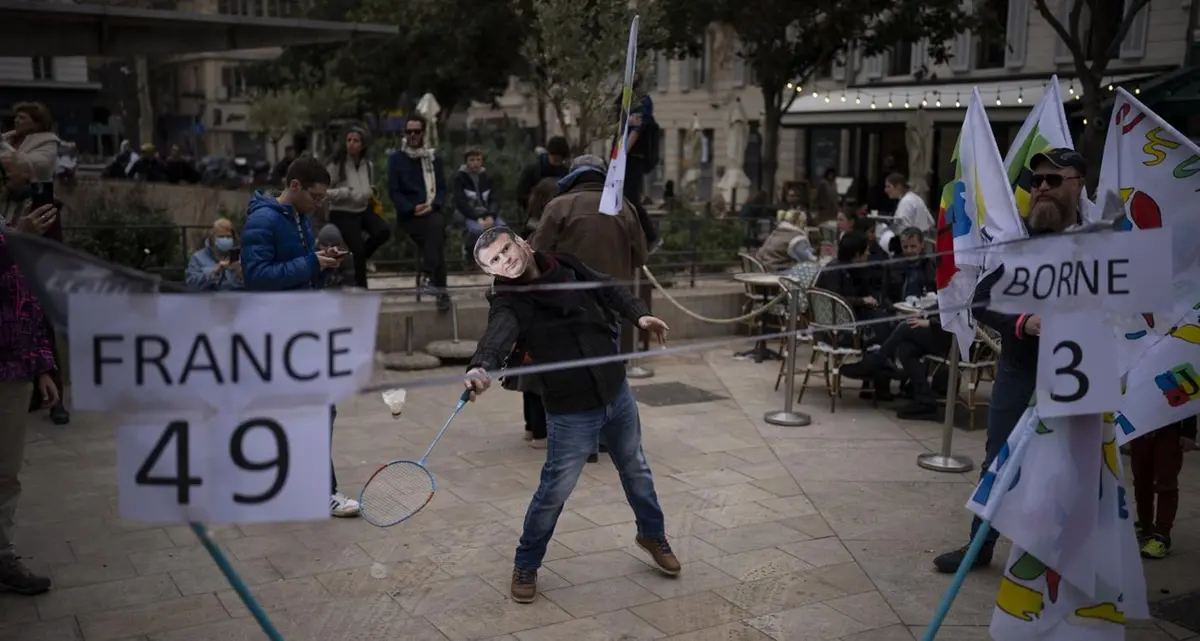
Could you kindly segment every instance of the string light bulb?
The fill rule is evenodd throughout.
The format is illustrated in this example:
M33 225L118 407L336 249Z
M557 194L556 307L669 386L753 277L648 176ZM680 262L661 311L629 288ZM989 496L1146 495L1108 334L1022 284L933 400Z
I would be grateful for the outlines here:
M889 93L887 104L887 108L891 108L895 105L893 105L892 97L891 93Z
M921 102L921 107L926 107L928 106L928 102L927 98L928 97L923 95Z
M908 94L906 92L903 105L905 109L909 108L910 106Z
M873 97L870 104L870 108L873 110L877 108L874 98Z
M1110 92L1114 90L1114 85L1110 83L1107 88Z
M1136 95L1140 95L1140 86L1135 88L1134 93Z
M1000 107L1002 104L1000 93L999 89L997 89L996 94L995 104Z
M954 101L955 108L961 108L961 104L959 95L960 94L956 93L955 102Z
M814 90L812 93L812 97L815 98L819 97L819 92Z
M1017 100L1016 100L1018 104L1023 104L1023 89L1019 89L1018 94Z
M799 93L803 93L803 87L799 85L798 84L795 88L796 92Z
M935 92L935 107L941 107L942 105L940 98L940 92Z
M1088 121L1085 117L1082 122L1086 126L1088 123Z
M786 85L786 86L788 89L792 89L794 88L794 84L790 82L789 81Z
M824 101L826 104L830 103L830 98L827 94L824 98Z
M846 96L845 91L843 91L840 97L840 101L844 103L847 99Z
M857 105L861 104L861 96L856 96L855 100L855 104Z
M1068 93L1072 95L1076 94L1075 93L1074 82L1075 81L1071 80L1068 89Z

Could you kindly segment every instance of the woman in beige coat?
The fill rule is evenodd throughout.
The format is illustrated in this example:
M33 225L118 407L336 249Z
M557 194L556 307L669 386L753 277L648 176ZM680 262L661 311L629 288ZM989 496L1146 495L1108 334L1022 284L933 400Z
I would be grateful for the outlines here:
M60 140L52 131L53 119L48 109L40 103L19 103L14 108L14 129L3 134L4 141L32 164L33 172L30 182L41 183L52 183L57 165Z

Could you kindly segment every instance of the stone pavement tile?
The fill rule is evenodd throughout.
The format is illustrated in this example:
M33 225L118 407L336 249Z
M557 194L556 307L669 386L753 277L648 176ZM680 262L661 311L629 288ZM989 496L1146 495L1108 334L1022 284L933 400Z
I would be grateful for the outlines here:
M900 620L880 594L874 591L827 600L825 604L867 626L871 629L900 624Z
M1136 629L1130 628L1126 630L1126 641L1175 641L1171 635L1160 629Z
M672 477L689 485L696 488L711 488L751 482L753 479L729 468L714 469L691 471L676 473Z
M70 544L77 558L83 558L108 555L127 554L174 548L175 544L164 529L148 529L119 534L92 536L71 540Z
M271 555L266 558L284 578L291 578L365 566L372 564L372 558L357 546L349 546L338 550L316 551L299 550L292 552Z
M646 562L623 551L608 551L594 554L581 555L547 563L546 567L573 585L581 585L585 583L643 572L650 566Z
M991 641L988 625L972 626L965 626L957 625L951 626L943 625L939 630L937 637L939 641ZM908 625L909 632L917 639L922 638L925 631L925 626Z
M415 585L449 579L450 577L428 558L413 561L388 564L375 563L370 566L329 572L315 576L332 596L336 598L347 598L355 596L368 596L376 594L391 593Z
M776 548L767 548L707 560L711 565L741 581L754 581L769 577L805 571L813 568L809 564Z
M695 513L705 519L725 528L730 528L778 520L786 517L758 503L744 503L721 507L699 510Z
M700 506L693 507L690 511L726 506L743 503L779 498L778 496L749 483L693 490L688 493L704 500Z
M34 621L16 622L6 618L0 617L0 639L7 641L84 641L74 617L67 617L49 621Z
M434 613L482 603L503 601L506 597L478 577L459 577L436 582L411 585L391 593L392 598L408 613L415 616L424 616Z
M659 630L670 635L708 628L746 618L749 613L712 592L701 592L631 608L632 612Z
M673 476L679 481L692 484L679 476L682 474L699 473L696 477L698 481L711 480L720 480L720 475L708 475L709 473L726 470L725 478L730 479L726 484L731 484L748 481L748 478L738 478L743 476L732 470L732 466L744 464L744 460L728 453L719 453L707 454L702 453L687 455L671 454L659 457L661 462L677 470Z
M126 579L52 591L36 597L36 604L41 619L50 620L62 617L114 610L119 608L136 606L178 598L180 594L168 574Z
M728 600L753 615L761 615L824 601L847 594L830 584L810 575L801 572L780 575L740 584L714 589L713 592Z
M632 545L637 531L632 524L621 523L613 525L591 528L558 535L556 537L560 543L580 554L586 554L627 548Z
M914 641L914 635L910 633L909 629L902 625L892 625L887 627L862 632L842 637L841 641Z
M834 586L848 594L855 594L875 590L875 585L862 569L856 561L837 565L822 567L809 571L808 575L819 579Z
M108 555L101 557L92 557L73 564L52 566L50 573L55 588L59 589L130 578L135 577L138 573L126 555Z
M273 620L287 623L301 633L295 641L374 641L378 639L398 639L426 641L445 641L443 637L422 619L414 619L405 613L398 604L386 595L380 594L357 598L328 600L322 603L291 608L272 614Z
M447 529L475 525L492 521L502 521L507 519L508 515L488 503L469 503L461 502L460 504L431 511L447 523Z
M672 538L689 535L698 535L707 532L723 529L720 525L706 519L693 511L682 515L670 516L666 519L666 529L668 536Z
M15 543L15 547L24 562L32 568L41 571L57 565L64 565L74 563L79 560L68 542L52 535L50 537L40 540L23 542L19 540ZM95 556L109 554L106 552L96 552Z
M209 566L175 571L168 573L183 596L215 592L229 587L228 580L217 566L210 562ZM264 558L246 561L232 561L233 567L248 586L255 586L280 580L283 576Z
M667 576L655 569L647 568L644 572L628 575L629 579L663 599L673 598L739 583L736 579L702 561L683 563L680 575L673 577Z
M571 620L571 616L547 599L541 598L530 604L519 604L509 601L479 604L441 612L426 617L435 627L451 641L475 641L503 634L535 629Z
M967 484L894 482L831 482L801 481L806 494L838 536L844 540L893 540L907 538L929 532L928 547L935 544L965 535L969 522L968 514L963 508L971 490Z
M228 549L231 555L237 559L243 561L267 557L274 554L284 553L304 548L293 532L277 532L268 534L252 535L248 534L240 538L233 539L224 543L224 547Z
M173 526L163 528L177 547L190 547L196 545L198 540L196 535L190 526ZM243 537L243 532L235 525L210 525L206 527L209 538L215 541L222 542Z
M634 522L634 514L627 502L615 502L578 509L578 515L599 526L604 526ZM659 497L661 505L663 497Z
M824 538L779 545L778 547L784 551L804 561L814 567L821 567L840 564L853 561L853 557L837 537Z
M620 610L586 618L581 618L536 629L519 632L515 634L516 641L608 641L614 639L625 641L646 641L662 638L663 634L627 610Z
M801 494L801 490L799 486L787 471L781 464L778 464L781 469L780 475L756 480L751 484L774 494L780 497L792 496Z
M1161 629L1177 641L1190 641L1194 639L1200 638L1200 632L1195 632L1166 621L1158 620L1156 623L1160 629Z
M815 603L784 611L765 615L749 620L749 624L777 641L830 641L871 629L871 627L855 620L822 603Z
M101 612L79 615L79 624L85 638L89 641L116 641L130 636L145 635L230 619L229 614L213 594L194 596L129 608L112 609Z
M397 531L384 538L375 539L359 543L357 547L361 549L375 561L383 563L393 563L407 561L430 556L442 552L441 548L431 541L417 533L402 531Z
M39 621L39 616L36 599L25 596L4 592L0 596L0 623L9 624Z
M759 504L773 511L782 518L792 518L817 514L818 512L809 499L801 494L793 496L763 500L758 501Z
M332 596L315 576L305 576L262 584L254 587L252 593L263 609L269 611L286 609L312 603L328 601ZM252 616L233 589L217 591L217 597L233 618Z
M330 521L304 521L302 522L262 523L238 524L237 529L246 537L267 536L284 534L317 528Z
M789 543L793 543L809 539L808 535L786 526L783 522L776 521L707 532L696 536L730 554L778 546Z
M252 618L241 618L153 633L148 636L149 641L260 641L266 637L257 621ZM279 616L272 616L272 623L285 639L299 641L304 634L289 621Z
M659 503L665 513L671 515L692 512L703 509L708 509L723 506L721 502L714 502L689 490L684 492L659 497ZM741 486L727 486L731 487L743 487Z
M456 577L477 575L481 568L506 561L511 561L513 551L509 550L507 555L500 552L501 546L470 548L433 554L425 558L431 561L445 573L450 576ZM556 545L552 542L548 549ZM557 548L563 547L558 543Z
M392 534L389 529L371 525L362 519L351 519L331 518L323 527L298 531L292 534L304 547L313 550L324 550L337 549L362 542L386 538Z
M549 599L574 617L581 618L660 600L657 596L626 577L614 578L542 592L542 596Z
M810 481L903 482L959 483L966 481L964 475L939 473L922 469L916 465L916 456L928 450L912 440L839 441L831 439L806 439L787 441L793 451L780 454L780 459L804 489Z
M908 540L891 540L866 542L848 541L847 546L859 564L891 607L907 626L927 624L953 577L934 573L931 566L932 553L927 553L920 543ZM1002 576L999 564L992 567L972 572L964 583L946 620L946 625L989 625L994 607L996 590Z
M823 517L819 513L782 520L781 523L791 528L801 532L812 538L823 538L836 535Z
M515 541L519 538L519 532L501 522L489 522L475 525L427 532L421 534L429 542L437 546L442 551L452 551L461 549L478 548Z
M842 407L840 403L836 414L827 415L828 399L823 394L817 404L803 403L798 409L811 415L814 422L808 426L798 428L769 425L760 420L755 422L757 429L767 443L779 454L778 446L782 443L801 442L809 440L838 439L865 441L909 439L908 435L894 423L870 408ZM781 409L784 403L780 402L763 409ZM752 415L761 417L760 412Z
M129 559L139 575L150 575L183 570L202 568L210 566L214 563L207 549L197 544L191 547L174 547L166 549L143 552L136 552L129 554Z
M770 641L770 637L743 623L736 622L668 637L662 641Z

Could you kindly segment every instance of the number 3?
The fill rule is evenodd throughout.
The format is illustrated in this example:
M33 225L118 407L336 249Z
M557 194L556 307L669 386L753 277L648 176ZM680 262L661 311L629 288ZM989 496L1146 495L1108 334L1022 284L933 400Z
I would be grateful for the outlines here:
M1054 348L1052 354L1057 356L1060 350L1067 350L1070 354L1070 362L1064 366L1055 369L1054 374L1058 376L1066 375L1075 379L1077 388L1074 393L1067 395L1060 395L1050 391L1050 400L1061 403L1070 403L1079 401L1087 395L1090 388L1090 383L1088 377L1078 369L1081 364L1084 352L1078 343L1069 340L1058 343Z

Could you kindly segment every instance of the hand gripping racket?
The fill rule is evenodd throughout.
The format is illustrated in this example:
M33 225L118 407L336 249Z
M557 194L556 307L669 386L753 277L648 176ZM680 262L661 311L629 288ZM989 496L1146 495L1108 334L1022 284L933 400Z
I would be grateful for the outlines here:
M416 462L405 459L395 460L381 466L368 480L360 495L360 515L366 522L379 527L392 527L410 518L426 506L433 498L436 488L434 475L425 467L425 462L452 422L469 400L471 391L466 389L461 396L454 410L421 458Z

